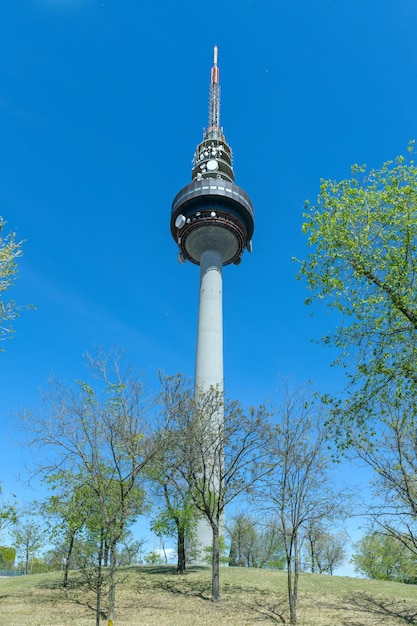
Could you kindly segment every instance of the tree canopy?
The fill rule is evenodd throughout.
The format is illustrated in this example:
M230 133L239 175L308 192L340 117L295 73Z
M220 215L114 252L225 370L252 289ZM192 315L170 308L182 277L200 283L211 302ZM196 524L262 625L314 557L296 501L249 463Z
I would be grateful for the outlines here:
M9 288L13 286L17 273L17 264L16 260L22 253L22 242L16 240L16 235L13 231L3 235L2 232L6 225L6 223L0 215L0 341L8 338L13 334L12 324L13 320L18 316L19 308L13 300L4 300L4 294Z
M349 382L349 391L346 401L337 405L338 415L350 418L342 421L347 442L352 429L367 422L378 415L378 404L383 397L401 401L403 397L417 394L417 304L416 300L417 266L417 167L413 159L413 144L410 145L407 157L399 156L393 161L386 161L380 169L367 170L365 166L352 166L352 178L339 181L323 180L317 200L312 207L307 201L303 230L313 251L302 263L299 276L305 278L312 295L306 302L318 301L339 312L341 320L335 331L323 338L324 342L335 346L339 353L336 363L345 366Z
M380 580L391 580L399 582L412 583L416 583L417 565L416 558L399 539L392 536L376 532L368 532L355 546L356 551L352 558L352 561L355 567L355 571L370 578Z

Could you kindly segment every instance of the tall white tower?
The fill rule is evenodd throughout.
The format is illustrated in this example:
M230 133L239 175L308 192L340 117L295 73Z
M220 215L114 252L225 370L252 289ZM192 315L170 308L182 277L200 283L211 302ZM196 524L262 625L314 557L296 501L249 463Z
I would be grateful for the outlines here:
M251 242L254 229L254 216L252 203L248 195L234 183L231 149L226 142L220 122L220 86L217 59L218 49L214 46L214 61L211 72L208 127L204 130L202 142L197 146L193 161L192 182L181 190L173 200L171 218L171 232L179 247L178 258L183 263L187 260L200 266L200 289L195 378L195 395L204 394L212 388L223 393L223 332L222 309L222 266L230 264L240 265L245 247L250 253L252 247ZM212 533L208 523L202 520L198 528L198 540L202 548L212 545ZM215 417L221 421L222 414Z

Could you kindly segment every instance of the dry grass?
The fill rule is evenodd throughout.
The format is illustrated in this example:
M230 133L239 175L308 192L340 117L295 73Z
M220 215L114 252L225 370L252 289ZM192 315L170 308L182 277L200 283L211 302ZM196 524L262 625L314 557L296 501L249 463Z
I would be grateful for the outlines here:
M210 570L205 568L191 568L187 575L179 577L171 567L147 566L125 570L124 577L118 588L115 626L209 626L287 624L288 620L285 573L265 570L230 568L223 568L221 572L222 599L220 603L210 602ZM300 578L298 619L299 626L390 626L417 624L417 598L416 587L394 583L304 574ZM70 587L66 592L60 586L61 579L58 573L6 579L0 579L0 626L86 626L94 625L94 597L84 587L75 573L72 577Z

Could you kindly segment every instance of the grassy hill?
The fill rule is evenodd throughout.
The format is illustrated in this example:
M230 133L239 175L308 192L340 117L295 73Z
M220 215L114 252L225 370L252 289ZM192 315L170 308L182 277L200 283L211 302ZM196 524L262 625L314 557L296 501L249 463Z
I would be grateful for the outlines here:
M220 603L210 603L210 569L194 567L184 576L177 576L173 567L165 566L145 566L123 570L122 579L118 588L115 626L235 626L288 623L285 572L240 568L222 568L221 573L222 599ZM387 626L417 624L417 587L403 584L307 574L301 574L300 579L298 614L299 626ZM0 626L89 626L94 624L94 598L74 572L67 592L61 588L61 573L47 573L14 578L0 578ZM107 623L103 615L103 625Z

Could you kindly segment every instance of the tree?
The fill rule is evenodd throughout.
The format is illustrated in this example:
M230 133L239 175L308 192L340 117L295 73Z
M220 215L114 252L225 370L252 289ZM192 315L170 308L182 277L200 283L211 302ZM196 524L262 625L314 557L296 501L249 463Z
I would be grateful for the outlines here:
M198 395L198 401L194 401L185 381L181 375L163 379L162 400L164 404L165 432L168 436L170 446L176 450L175 455L178 470L187 482L194 505L211 527L213 539L212 560L212 601L220 600L220 538L226 506L236 499L249 491L265 470L263 463L265 452L262 446L262 435L266 425L267 413L263 406L257 409L251 408L247 414L238 403L223 399L223 394L214 388ZM219 413L224 417L219 420Z
M42 557L37 557L35 556L31 558L31 573L44 573L49 571L49 566L47 561Z
M304 551L306 562L305 568L311 570L311 573L315 573L317 565L316 552L316 547L321 535L324 531L323 527L321 523L314 520L306 527L305 533L305 540Z
M79 500L84 503L85 522L81 539L88 550L83 561L86 575L91 571L91 579L96 595L96 624L99 626L103 591L108 580L108 622L113 624L115 603L118 543L124 539L127 528L144 510L144 494L140 480L143 470L155 454L159 440L150 430L147 420L150 407L140 380L130 367L123 367L117 355L108 359L100 355L87 361L97 381L95 389L89 382L79 381L74 389L53 380L47 393L43 394L44 411L24 413L22 419L27 431L29 443L32 449L38 448L40 453L38 471L47 476L62 475L74 488L74 494L81 493L87 494ZM108 553L109 557L108 579L104 575L103 566Z
M13 332L12 323L19 313L19 308L13 300L5 301L2 294L11 287L13 286L17 273L17 264L16 259L22 255L22 242L16 241L16 234L13 232L3 235L1 234L6 224L6 223L0 215L0 312L0 340L10 338ZM4 349L0 348L0 351Z
M306 531L314 524L342 516L343 509L342 504L344 496L333 489L330 482L328 453L329 443L329 434L324 425L323 417L308 400L302 389L292 392L286 389L282 405L275 412L275 423L271 432L266 432L264 445L269 454L270 464L270 471L261 481L256 494L257 505L275 517L279 526L286 558L288 599L291 625L297 622L297 604L301 546Z
M311 572L314 573L317 569L320 574L327 573L333 575L334 569L343 564L346 558L346 553L345 549L346 541L346 535L343 533L332 534L326 531L322 524L312 524L305 533L306 551L310 559Z
M46 475L45 482L53 492L40 506L40 513L44 516L46 524L50 529L51 540L58 544L58 550L61 554L61 563L64 574L63 581L63 588L67 587L74 546L77 535L81 533L91 513L89 486L82 484L82 476L77 478L68 471L61 471Z
M16 554L16 549L11 547L4 546L0 546L0 569L11 569L14 565Z
M146 555L145 554L144 560L146 564L153 565L161 564L164 562L163 558L160 553L156 551L153 551Z
M337 432L344 445L349 444L359 426L365 439L373 429L373 421L379 419L378 405L381 400L397 401L405 397L417 397L417 310L415 296L417 284L417 168L412 157L412 143L407 159L401 156L394 161L388 161L378 170L366 171L365 166L353 166L351 179L336 182L329 180L322 181L319 195L315 204L310 207L307 201L303 230L313 251L301 265L299 276L305 278L313 296L306 302L320 301L339 312L341 322L332 335L324 337L324 342L335 345L339 352L336 362L346 368L349 384L349 395L344 401L334 399L334 418ZM415 401L413 411L417 410Z
M374 471L372 504L365 509L376 529L402 543L413 558L417 558L417 445L416 441L417 419L415 413L414 398L391 402L383 402L379 403L380 423L373 438L352 437L352 447L357 457Z
M23 555L24 569L25 574L28 574L31 569L31 561L42 546L44 534L41 528L34 521L28 521L20 523L13 531L14 545L18 553Z
M177 541L177 573L182 574L186 573L187 555L190 552L194 554L194 536L197 519L196 510L192 500L188 492L188 486L182 492L179 487L180 483L173 479L173 473L168 472L164 478L160 478L163 491L165 500L165 508L160 511L158 515L151 523L151 530L159 537L175 537Z
M9 527L16 525L18 521L18 511L14 494L10 494L13 498L12 504L8 500L8 496L5 500L2 495L2 489L0 484L0 539L4 531Z
M393 580L398 582L417 583L417 556L411 553L401 541L395 537L378 532L373 531L368 533L358 542L355 545L356 552L352 557L352 561L355 567L355 571L372 579L385 580Z
M138 540L134 540L133 536L131 531L128 531L125 536L121 543L117 552L117 561L119 566L129 566L137 563L138 555L142 550L145 543L145 539Z
M48 567L48 571L59 571L63 570L65 566L66 550L66 545L61 545L57 543L43 554L43 558Z
M254 550L257 538L256 523L251 517L244 513L238 513L233 516L230 526L228 530L230 537L229 566L240 567L248 567L253 566L254 560Z
M250 567L254 567L261 568L265 567L283 569L285 564L285 557L281 534L277 525L273 519L260 521L245 513L238 513L233 516L228 530L230 538L229 566Z
M195 547L195 534L198 518L198 513L193 501L188 482L184 476L186 472L183 463L183 451L176 438L169 435L164 437L164 445L160 446L158 454L148 467L148 474L153 487L153 492L157 500L163 503L156 518L152 522L151 528L157 536L177 537L177 573L184 574L186 570L187 556L194 556L196 552ZM159 400L163 415L161 427L161 432L165 431L166 425L171 421L171 413L174 407L176 413L182 412L185 414L190 411L193 404L192 394L187 382L181 376L175 377L167 377L160 373L160 380L162 389Z

